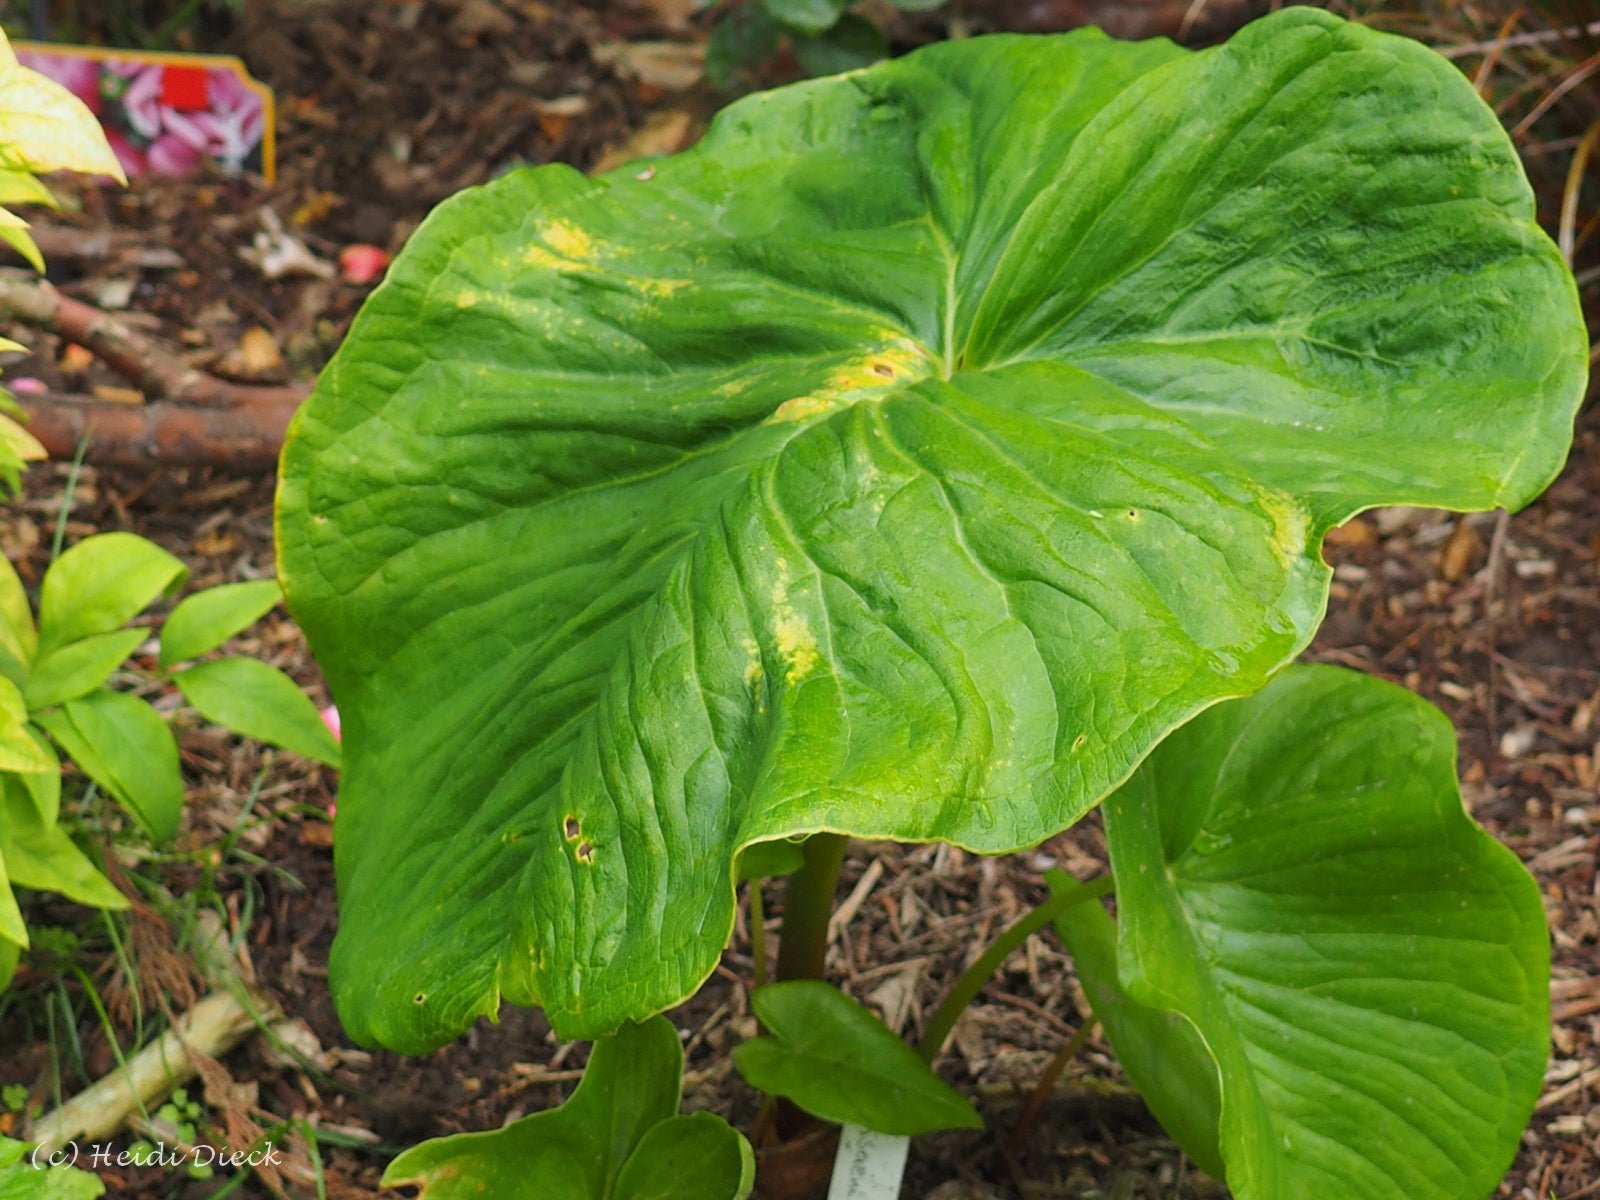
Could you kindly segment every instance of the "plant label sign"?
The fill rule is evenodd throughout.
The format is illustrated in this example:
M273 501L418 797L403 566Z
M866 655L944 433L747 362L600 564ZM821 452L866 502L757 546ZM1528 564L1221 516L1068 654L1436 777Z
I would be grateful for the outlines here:
M881 1134L858 1125L848 1124L843 1127L827 1200L895 1200L899 1196L909 1147L909 1138L905 1136Z
M275 172L274 98L270 89L252 77L237 57L19 42L15 47L20 63L58 82L83 101L97 119L128 178L152 174L182 177L209 159L223 172L252 171L272 182Z

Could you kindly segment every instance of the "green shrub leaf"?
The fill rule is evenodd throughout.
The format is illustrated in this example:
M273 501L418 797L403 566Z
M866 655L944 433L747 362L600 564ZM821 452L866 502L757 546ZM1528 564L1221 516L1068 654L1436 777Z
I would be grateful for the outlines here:
M49 651L40 657L23 689L23 697L31 709L50 707L82 696L103 684L115 669L122 665L133 651L150 633L146 629L124 629L80 639Z
M849 7L851 0L761 0L762 6L770 17L788 29L804 34L818 34L830 28L840 19L842 13Z
M822 76L853 70L869 65L886 57L888 50L882 34L876 25L862 17L847 14L831 27L813 36L795 39L793 46L796 59L810 76Z
M938 1077L916 1052L860 1004L828 984L812 980L796 980L759 987L752 996L755 1013L768 1033L734 1049L735 1064L753 1087L789 1099L806 1111L833 1122L856 1124L880 1133L909 1135L955 1128L981 1128L984 1123L968 1100Z
M102 132L98 121L85 105L64 86L20 64L4 34L0 32L0 166L42 174L63 170L107 175L126 183L123 171Z
M615 1035L596 1044L580 1086L563 1106L521 1119L497 1131L456 1135L432 1140L398 1156L383 1175L384 1186L419 1186L422 1200L636 1200L742 1200L750 1192L749 1149L739 1134L715 1117L678 1118L683 1053L675 1028L658 1016L641 1025L624 1025Z
M0 554L0 647L19 663L25 666L31 662L37 646L37 636L27 595L13 565Z
M0 1200L91 1200L104 1194L104 1183L93 1174L70 1166L34 1167L27 1157L28 1147L23 1143L0 1136Z
M168 840L177 830L183 800L183 786L176 743L164 719L148 704L132 695L102 690L34 715L36 720L87 775L108 792L133 816L147 835L157 843Z
M162 627L160 643L160 666L169 668L180 662L204 655L252 625L273 608L281 600L281 590L276 580L260 580L211 587L187 597L176 606Z
M4 851L0 848L0 939L26 949L29 941L25 922L12 889L9 874L6 868ZM0 838L5 837L4 832L0 830Z
M59 826L41 820L30 799L13 780L6 780L0 795L0 815L5 819L0 827L0 857L4 858L11 883L21 886L58 893L78 903L102 909L125 909L129 902L75 845L69 835Z
M1454 732L1445 716L1405 690L1342 669L1292 669L1255 697L1213 708L1167 739L1104 809L1121 925L1118 983L1091 961L1101 989L1123 987L1138 1004L1181 1013L1216 1058L1221 1084L1220 1146L1228 1184L1238 1200L1390 1200L1398 1196L1469 1200L1488 1195L1508 1168L1539 1091L1549 1048L1549 948L1539 890L1519 860L1466 816L1456 784ZM1105 1026L1120 1054L1127 1026L1109 1009ZM1167 1102L1179 1099L1150 1074L1137 1081ZM1204 1147L1174 1127L1173 1133L1201 1154ZM1148 1021L1146 1013L1122 1013L1130 1025Z
M41 585L39 647L42 653L92 635L115 631L168 590L178 586L187 572L181 561L148 540L129 533L115 532L90 536L64 552L48 569Z
M255 659L228 658L200 664L173 676L186 699L208 719L238 733L275 745L335 767L340 764L340 748L305 692L284 673Z
M1465 78L1420 45L1295 7L1198 54L1161 42L1117 44L1094 32L945 42L849 76L809 82L730 105L689 153L590 181L559 165L514 173L437 208L376 292L293 426L283 460L279 523L284 588L339 699L346 737L339 858L342 919L330 970L352 1036L416 1052L443 1043L505 999L542 1003L563 1035L592 1035L682 1000L712 971L733 924L735 859L743 845L820 830L1002 852L1033 844L1082 817L1172 728L1220 699L1252 692L1307 644L1327 599L1322 533L1364 506L1401 501L1470 509L1526 503L1561 466L1587 369L1586 340L1571 276L1540 229L1512 145Z

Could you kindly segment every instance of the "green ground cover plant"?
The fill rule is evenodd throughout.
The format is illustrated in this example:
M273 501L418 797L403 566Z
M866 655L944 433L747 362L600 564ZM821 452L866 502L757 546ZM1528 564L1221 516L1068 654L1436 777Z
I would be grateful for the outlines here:
M177 744L166 717L142 697L112 685L114 675L153 633L148 627L127 624L155 601L180 587L188 571L175 556L129 532L89 536L57 557L42 579L37 627L23 585L9 562L0 563L0 817L0 989L8 983L30 938L10 885L57 892L87 906L122 909L127 902L61 828L63 754L130 815L142 836L161 844L178 829L184 794ZM340 749L303 691L285 674L254 659L227 657L194 663L258 620L282 599L275 579L220 586L194 593L176 604L161 630L156 683L172 682L203 716L240 733L337 766Z
M749 1082L824 1118L902 1134L971 1124L976 1114L930 1070L957 1015L1010 946L1053 921L1130 1076L1184 1149L1244 1200L1473 1200L1503 1175L1537 1094L1547 1051L1549 952L1536 885L1462 810L1449 723L1404 690L1342 670L1289 666L1314 636L1328 597L1323 535L1377 504L1516 509L1537 497L1563 464L1587 371L1586 337L1570 272L1542 230L1512 145L1466 79L1424 47L1308 9L1286 9L1204 52L1076 34L944 43L877 67L748 98L727 108L693 151L589 179L558 165L517 172L441 205L397 261L290 430L279 489L280 572L342 712L345 756L335 848L342 921L329 976L345 1027L359 1040L420 1054L509 1002L539 1005L562 1036L598 1039L595 1072L615 1069L609 1046L698 990L729 940L741 879L788 875L776 982L753 981L763 1034L735 1055ZM820 979L836 874L849 837L945 842L992 855L1036 845L1103 804L1112 871L1104 880L1053 880L1056 896L979 958L911 1052ZM432 1197L542 1195L514 1165L572 1137L598 1087L513 1136L429 1143L390 1170ZM682 1147L662 1134L652 1195L703 1195ZM570 1180L573 1197L633 1195L610 1173ZM659 1123L676 1114L675 1065L653 1070ZM746 1195L742 1171L714 1194Z

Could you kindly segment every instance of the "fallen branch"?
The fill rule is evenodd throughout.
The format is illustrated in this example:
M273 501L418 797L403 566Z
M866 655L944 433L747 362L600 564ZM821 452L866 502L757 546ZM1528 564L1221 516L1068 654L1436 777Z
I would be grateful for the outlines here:
M278 1014L274 1010L251 1012L232 992L218 991L206 996L178 1019L174 1027L119 1068L58 1108L32 1123L27 1137L47 1154L79 1140L102 1140L124 1126L134 1112L155 1106L172 1090L193 1078L198 1069L190 1053L216 1059Z
M155 463L226 466L239 470L273 470L289 420L310 387L271 389L281 394L256 405L232 404L210 407L181 403L117 404L79 395L45 394L15 396L30 418L26 427L54 459L72 459L82 438L89 438L92 461L100 465L147 466Z
M56 334L87 349L153 400L165 399L195 405L254 407L304 399L305 389L294 386L238 385L201 371L181 361L167 349L104 311L61 294L48 282L20 272L0 271L0 319L12 319Z

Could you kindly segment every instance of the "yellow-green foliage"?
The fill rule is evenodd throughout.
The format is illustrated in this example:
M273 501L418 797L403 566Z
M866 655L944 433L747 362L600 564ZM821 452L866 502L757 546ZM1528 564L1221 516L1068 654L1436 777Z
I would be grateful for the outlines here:
M41 256L27 229L27 222L2 206L23 203L55 205L54 197L36 176L63 170L125 178L95 118L88 108L63 86L19 63L4 33L0 31L0 240L12 246L38 270L44 269ZM45 449L10 416L0 414L0 476L15 493L24 463L45 457ZM14 415L20 412L7 394L0 390L0 407ZM24 349L16 343L0 337L0 350Z

